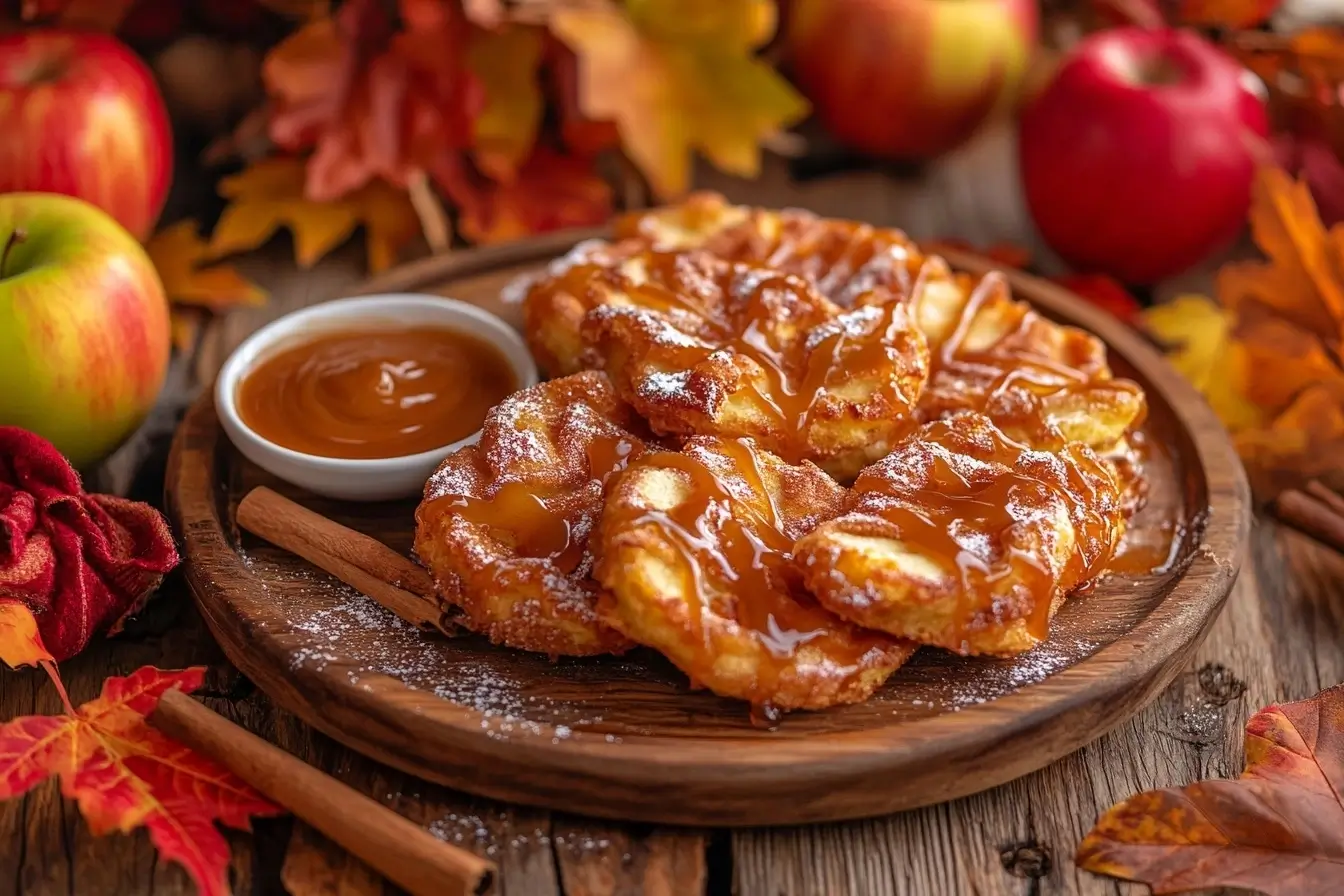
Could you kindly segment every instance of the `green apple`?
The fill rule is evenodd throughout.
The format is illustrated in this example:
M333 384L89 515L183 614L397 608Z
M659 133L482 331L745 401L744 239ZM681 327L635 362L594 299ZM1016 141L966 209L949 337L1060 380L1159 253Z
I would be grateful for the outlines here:
M94 464L113 451L139 426L157 399L165 377L171 349L168 305L160 279L140 243L108 214L83 200L51 193L0 193L0 425L16 425L49 439L78 468Z

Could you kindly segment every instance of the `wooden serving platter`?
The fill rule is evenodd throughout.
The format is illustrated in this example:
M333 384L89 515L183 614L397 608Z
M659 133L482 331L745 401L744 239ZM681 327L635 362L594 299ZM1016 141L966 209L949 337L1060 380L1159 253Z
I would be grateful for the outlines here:
M685 678L657 655L550 662L544 657L495 647L476 637L447 638L418 631L297 557L238 530L236 504L254 486L265 485L405 553L411 548L413 503L345 504L319 499L276 480L241 458L221 431L209 394L190 409L176 437L168 470L168 504L184 540L188 579L201 611L229 658L279 704L349 747L416 775L487 797L621 820L712 826L791 824L864 817L943 801L1005 783L1075 750L1131 716L1164 688L1199 643L1233 585L1246 550L1251 511L1245 477L1229 439L1206 404L1139 334L1066 291L1026 275L1009 273L1015 292L1054 318L1085 327L1107 340L1116 372L1139 381L1148 392L1151 500L1132 525L1133 552L1096 588L1065 603L1047 644L1014 659L964 658L925 648L866 704L787 715L776 730L753 728L745 704L689 689ZM505 285L595 233L572 233L427 259L369 283L363 292L428 291L476 302L516 322L519 309L499 300ZM951 254L953 266L981 273L993 264L972 255ZM1158 573L1149 570L1169 549L1171 560Z

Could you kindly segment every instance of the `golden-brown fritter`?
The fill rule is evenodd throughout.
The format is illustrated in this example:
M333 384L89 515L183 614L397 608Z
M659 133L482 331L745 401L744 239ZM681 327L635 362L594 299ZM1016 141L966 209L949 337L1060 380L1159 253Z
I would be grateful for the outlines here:
M635 239L613 244L599 240L590 240L577 245L563 256L554 260L543 274L528 281L524 298L524 334L532 355L543 372L551 376L561 376L593 367L585 358L580 329L584 316L599 302L612 296L611 286L628 281L642 281L646 276L643 271L645 245ZM597 284L609 284L606 290L598 290Z
M1092 334L1045 319L1022 302L1013 300L1001 275L994 274L979 280L952 272L940 257L924 255L900 230L817 216L799 209L774 210L731 205L719 194L698 193L673 206L625 215L615 226L620 238L662 248L698 248L728 260L758 264L802 276L839 306L909 300L914 321L931 346L933 372L919 405L925 420L964 410L983 411L1014 436L1038 448L1056 447L1072 439L1099 449L1109 449L1144 417L1146 404L1137 384L1112 377L1103 343Z
M416 516L415 551L433 574L442 599L464 611L466 626L498 643L555 656L621 653L632 644L600 620L595 607L599 589L591 577L593 557L589 539L602 511L606 480L645 450L645 442L632 431L639 423L602 373L583 372L518 391L495 407L486 418L479 443L449 455L427 482Z
M845 490L812 464L793 466L755 447L750 440L695 437L680 452L652 451L636 460L614 481L599 530L599 560L594 574L607 590L599 603L605 618L630 638L660 651L697 683L718 694L780 709L817 708L864 700L913 653L914 646L877 632L865 631L827 612L803 589L788 552L797 538L842 509Z
M582 337L623 397L659 434L748 436L789 461L811 460L844 480L884 453L913 419L913 405L927 375L928 357L922 337L911 324L903 304L891 302L841 311L797 277L758 267L723 262L703 253L645 253L646 281L600 279L590 287L600 299L584 319Z
M926 257L900 229L877 227L857 221L825 218L800 208L772 209L733 205L717 193L699 191L675 205L628 214L617 219L614 229L619 240L633 240L659 250L701 249L726 260L760 265L802 277L840 307L851 307L866 293L879 290L897 298L907 298Z
M931 350L932 375L919 401L918 414L927 421L966 410L982 412L1011 437L1039 449L1056 450L1069 441L1079 441L1099 450L1110 450L1146 415L1146 400L1138 384L1112 376L1103 342L1087 331L1053 322L1011 296L1003 276L992 272L972 287L968 278L946 278L940 270L933 276L938 288L915 290L911 311Z
M1104 572L1124 530L1120 490L1110 468L1082 443L1070 442L1057 452L1035 451L1008 438L984 415L966 412L924 426L857 478L846 513L803 536L794 547L795 562L808 588L826 608L860 625L967 654L1013 654L1028 650L1047 636L1051 616L1068 593Z
M525 334L537 363L550 375L564 375L587 367L579 334L580 324L586 312L613 293L594 293L590 288L594 280L611 280L617 272L636 282L658 274L642 270L642 253L699 250L726 261L752 264L800 276L838 308L851 307L864 297L907 297L926 258L902 231L849 221L823 218L799 209L776 210L730 205L721 195L704 192L693 194L677 204L623 216L615 224L616 242L591 240L581 244L526 281L524 296Z

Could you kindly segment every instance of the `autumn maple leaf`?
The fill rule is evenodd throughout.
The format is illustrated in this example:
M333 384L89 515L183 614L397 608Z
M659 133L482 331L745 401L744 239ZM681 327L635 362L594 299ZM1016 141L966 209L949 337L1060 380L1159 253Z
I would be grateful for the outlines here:
M337 199L379 178L404 188L419 171L432 175L472 143L474 121L484 101L480 84L466 66L464 46L468 27L455 3L444 0L399 0L399 23L381 0L346 0L334 16L308 22L269 53L263 65L263 81L275 103L270 128L274 142L291 151L311 150L306 182L306 197L315 200Z
M204 668L168 672L147 666L126 677L107 679L99 697L73 710L66 700L67 713L57 716L25 716L0 726L0 800L22 795L52 775L59 776L63 795L75 800L95 835L144 827L163 860L179 862L195 881L202 896L226 896L230 892L227 877L230 849L214 822L247 831L250 816L279 814L282 810L226 770L173 741L148 725L145 719L166 691L176 688L190 692L202 683Z
M459 230L465 238L475 243L499 242L556 229L597 225L607 220L611 212L611 190L609 184L595 174L586 160L561 155L539 146L509 184L483 183L463 177L452 182L448 192L461 208Z
M376 180L338 200L322 202L309 199L304 194L305 162L300 158L279 156L261 160L240 173L220 180L218 193L230 201L211 234L210 253L216 257L247 251L264 244L279 229L286 226L293 235L296 264L306 269L349 238L359 226L364 227L369 269L377 273L395 263L399 253L420 231L419 221L405 193Z
M1148 331L1171 351L1173 360L1203 394L1231 432L1258 496L1266 497L1311 478L1344 482L1344 302L1344 225L1325 229L1306 185L1277 168L1265 168L1256 176L1250 213L1251 233L1266 259L1225 265L1217 276L1218 304L1202 297L1184 297L1144 313Z
M808 104L768 64L752 55L775 31L775 9L772 0L644 0L619 4L612 2L559 7L550 15L550 30L578 56L579 104L586 118L616 123L624 148L661 198L682 194L689 187L691 152L697 149L722 170L742 176L755 176L759 170L761 141L805 116Z
M187 351L193 346L202 318L201 312L220 312L239 305L259 305L266 301L266 292L245 278L229 265L206 263L210 256L208 244L199 236L196 222L184 219L159 231L145 244L145 248L160 277L166 295L174 305L172 312L172 329L174 345L180 350Z
M1270 706L1248 720L1245 739L1246 769L1237 780L1208 780L1183 787L1140 793L1107 811L1080 845L1076 859L1081 868L1150 885L1155 895L1227 887L1251 888L1274 896L1337 892L1344 875L1344 688L1342 684L1301 702Z

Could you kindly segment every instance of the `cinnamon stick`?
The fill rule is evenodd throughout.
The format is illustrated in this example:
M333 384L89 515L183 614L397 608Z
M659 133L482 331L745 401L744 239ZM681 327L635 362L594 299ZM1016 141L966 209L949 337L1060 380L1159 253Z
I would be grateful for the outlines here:
M495 870L493 864L469 852L442 841L399 814L231 722L179 690L169 690L161 699L149 720L164 733L222 765L414 896L472 896L488 891Z
M1335 508L1335 500L1319 497L1323 491L1336 499L1340 497L1318 483L1318 488L1311 489L1311 493L1294 489L1287 489L1278 496L1274 503L1275 515L1286 524L1312 537L1337 551L1344 553L1344 514Z
M455 634L454 627L445 621L432 579L422 567L373 538L339 524L286 498L264 485L251 490L238 505L235 518L241 528L299 556L351 586L406 621L423 629L437 630L449 635Z
M1313 479L1307 483L1305 490L1308 494L1331 507L1339 515L1344 519L1344 497L1332 490L1321 481Z

